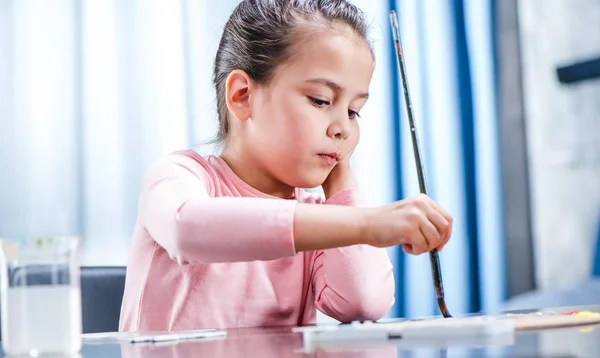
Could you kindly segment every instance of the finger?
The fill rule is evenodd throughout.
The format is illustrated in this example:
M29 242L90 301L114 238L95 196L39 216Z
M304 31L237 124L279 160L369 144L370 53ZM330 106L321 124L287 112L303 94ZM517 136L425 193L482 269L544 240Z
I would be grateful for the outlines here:
M444 217L449 220L452 218L451 214L441 205L437 202L433 200L432 199L430 203L431 203Z
M420 230L419 230L410 236L410 243L404 244L402 248L405 253L414 255L418 255L423 253L427 251L427 247L428 245L425 237Z
M430 203L435 209L437 211L449 222L451 222L453 219L451 214L446 210L438 203L435 201L431 200Z
M447 239L448 233L448 222L444 216L432 206L427 210L426 216L429 221L430 222L426 222L430 225L435 229L439 237L436 237L435 243L435 247L437 247L441 244Z
M447 236L443 242L438 250L441 251L444 247L449 241L451 237L452 233L453 222L451 220L448 224L448 232Z
M425 239L426 244L425 251L429 252L430 251L439 246L442 241L444 237L442 235L438 230L433 223L425 219L420 226L420 230Z
M438 231L441 235L440 243L447 237L448 222L451 217L440 205L424 194L420 194L417 198L417 204L426 215L429 220L432 221Z
M437 215L432 214L429 218L433 221L443 237L442 243L444 244L447 243L450 238L451 232L452 222L453 218L443 207L433 200L430 202L432 207L437 213ZM443 221L440 221L439 216L443 216Z
M413 247L413 254L418 255L428 251L428 248L430 245L426 235L425 234L422 229L422 225L419 225L419 230L418 234L415 235L414 239L411 243Z

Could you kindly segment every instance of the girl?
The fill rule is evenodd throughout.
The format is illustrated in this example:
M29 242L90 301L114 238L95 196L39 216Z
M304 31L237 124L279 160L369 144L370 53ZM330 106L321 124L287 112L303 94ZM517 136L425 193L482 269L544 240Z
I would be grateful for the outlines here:
M224 143L221 155L201 157L190 150L173 153L153 166L144 181L128 267L120 324L121 331L176 330L310 324L315 322L316 309L340 321L376 320L384 316L394 302L394 282L391 264L384 247L401 244L405 253L419 254L445 246L450 236L452 219L448 213L426 196L419 196L376 208L366 208L349 165L350 156L359 139L358 116L368 97L368 90L374 67L374 60L363 15L356 7L343 0L245 0L238 5L225 26L216 57L214 71L220 126L219 139ZM324 200L299 188L323 187Z

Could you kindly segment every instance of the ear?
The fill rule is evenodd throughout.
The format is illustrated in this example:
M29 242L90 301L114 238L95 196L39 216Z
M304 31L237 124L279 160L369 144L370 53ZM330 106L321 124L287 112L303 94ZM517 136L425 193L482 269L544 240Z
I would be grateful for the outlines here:
M248 119L251 116L249 98L252 87L252 81L248 74L241 70L233 70L228 76L226 82L226 100L227 106L234 119L243 121Z

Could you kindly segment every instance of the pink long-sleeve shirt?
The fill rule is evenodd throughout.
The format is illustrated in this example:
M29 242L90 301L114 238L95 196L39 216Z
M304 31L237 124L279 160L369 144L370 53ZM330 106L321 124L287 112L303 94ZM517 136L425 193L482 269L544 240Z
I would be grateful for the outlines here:
M316 309L339 321L376 320L384 316L393 304L395 287L391 263L385 250L365 245L357 245L329 250L295 253L293 226L294 211L297 203L360 205L362 200L358 190L345 190L324 201L321 197L298 189L294 201L276 198L260 192L242 181L221 158L213 156L202 157L192 151L181 151L167 156L152 167L144 180L129 259L120 322L120 331L178 330L312 324L316 322Z

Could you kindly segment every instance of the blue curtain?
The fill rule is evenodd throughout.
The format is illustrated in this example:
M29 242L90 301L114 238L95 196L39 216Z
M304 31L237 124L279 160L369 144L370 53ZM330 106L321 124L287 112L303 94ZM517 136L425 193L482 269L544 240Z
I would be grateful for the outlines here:
M498 148L493 45L493 17L491 1L433 0L391 0L389 6L398 12L400 28L415 116L429 189L429 195L454 214L454 227L451 242L440 254L446 299L450 313L455 314L494 310L506 297L506 284L501 210L500 175ZM428 255L408 256L401 253L394 254L397 283L397 302L393 314L399 316L427 316L440 314L434 292ZM391 56L389 65L394 74L392 86L396 100L393 110L396 179L395 192L398 199L419 193L412 146L398 74L396 58Z

